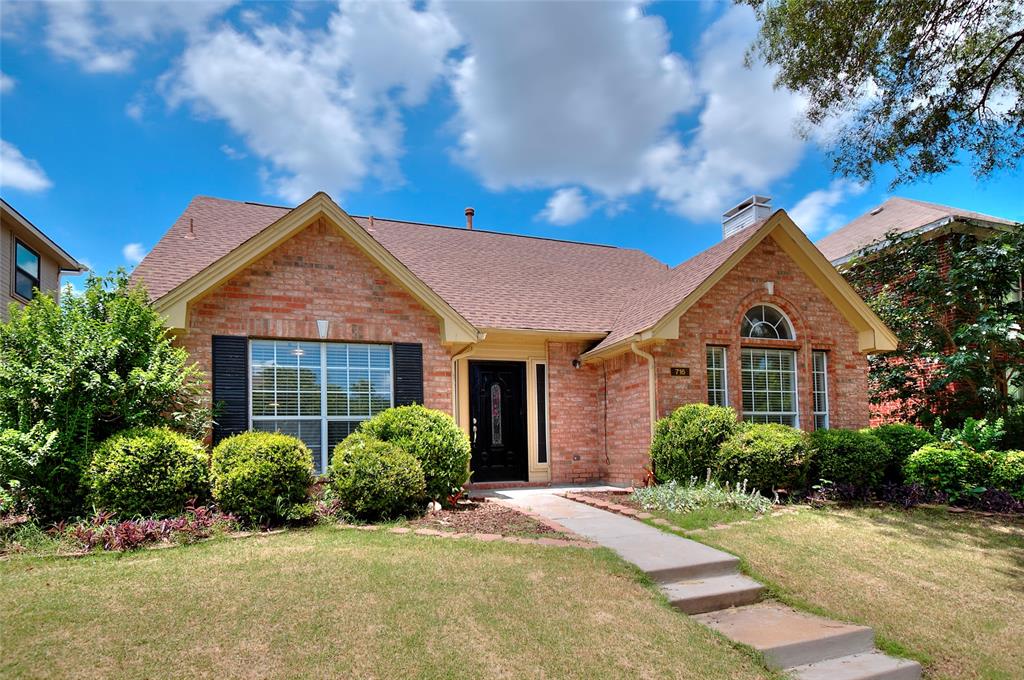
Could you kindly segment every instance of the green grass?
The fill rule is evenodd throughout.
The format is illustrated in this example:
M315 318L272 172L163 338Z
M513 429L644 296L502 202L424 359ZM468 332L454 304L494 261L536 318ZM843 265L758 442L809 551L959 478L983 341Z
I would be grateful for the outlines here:
M1021 678L1024 658L1024 523L947 513L944 509L901 510L873 508L822 510L804 509L714 531L697 532L693 537L741 556L747 571L767 584L774 595L789 603L822 614L873 626L885 650L924 661L927 678Z
M686 531L704 529L719 524L728 524L734 522L753 519L759 513L733 508L725 508L706 507L687 512L674 512L654 509L646 511L656 516L669 521L674 525Z
M235 540L221 539L189 546L119 555L103 554L76 559L15 557L0 562L0 677L363 677L367 678L592 677L770 678L753 657L668 607L635 570L605 550L547 548L322 527Z

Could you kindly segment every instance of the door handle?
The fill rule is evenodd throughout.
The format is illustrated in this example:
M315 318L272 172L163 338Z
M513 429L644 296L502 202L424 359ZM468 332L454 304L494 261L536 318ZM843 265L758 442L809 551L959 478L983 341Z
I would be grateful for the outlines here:
M474 417L472 420L472 444L475 445L477 440L477 419Z

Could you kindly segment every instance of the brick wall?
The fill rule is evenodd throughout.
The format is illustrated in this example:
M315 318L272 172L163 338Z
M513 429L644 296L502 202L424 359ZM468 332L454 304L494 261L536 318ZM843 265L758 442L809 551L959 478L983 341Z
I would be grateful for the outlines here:
M607 432L606 443L607 459L605 480L612 484L631 485L642 483L644 476L644 468L650 465L649 451L650 435L649 376L646 361L631 352L608 358L603 367L606 377Z
M187 349L208 376L211 370L211 336L219 334L271 338L319 340L316 319L330 320L328 340L360 342L414 342L423 344L425 406L451 413L451 366L449 354L440 341L440 321L333 226L315 223L240 272L192 306L187 333L178 337L178 342Z
M593 364L585 365L576 370L571 363L585 349L578 343L548 343L549 419L550 465L551 481L555 483L579 483L603 479L604 473L602 366Z

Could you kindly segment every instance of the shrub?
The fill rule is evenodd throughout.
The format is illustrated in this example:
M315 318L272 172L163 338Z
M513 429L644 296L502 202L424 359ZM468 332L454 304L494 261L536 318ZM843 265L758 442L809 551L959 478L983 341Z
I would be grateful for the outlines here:
M35 515L38 508L51 508L59 506L61 500L55 495L61 491L62 485L59 479L62 475L60 456L56 452L57 432L47 432L44 423L38 423L26 432L15 429L0 430L0 490L5 498L4 512L25 512Z
M957 447L967 447L980 451L996 449L1000 447L1005 433L1002 418L998 418L994 420L967 418L961 427L949 429L943 428L941 420L936 420L935 430L939 435L939 440Z
M1024 450L1024 404L1018 404L1009 408L1003 419L1005 432L1003 439L1003 447L1010 450Z
M990 482L990 487L1010 493L1019 500L1024 501L1024 451L1009 451L1001 455L993 467Z
M938 443L926 445L908 457L904 467L904 473L908 483L921 485L927 488L945 493L953 502L963 496L973 485L972 478L980 467L976 459L975 451L964 447L958 447L947 444Z
M426 492L430 499L443 501L460 490L469 477L470 443L468 437L448 414L418 405L411 405L388 409L361 424L359 431L382 441L391 443L414 456L420 462L426 483Z
M213 496L222 510L232 513L248 523L275 523L292 518L307 505L308 490L313 480L312 454L302 441L288 435L265 432L246 432L224 439L213 451L211 466L213 485Z
M640 487L633 491L632 498L646 510L652 509L686 513L703 508L737 509L760 513L768 512L774 504L755 489L748 492L741 487L731 489L721 486L713 480L698 481L692 478L684 484L671 480L665 484L649 487Z
M160 426L169 420L180 430L200 428L207 422L208 411L200 407L201 375L184 350L173 346L161 315L152 308L144 289L131 285L126 274L120 272L111 278L90 277L82 294L60 296L59 303L49 296L39 295L22 309L12 308L8 323L0 323L0 427L22 430L41 422L46 432L59 432L46 464L46 470L37 476L38 483L46 487L35 510L43 519L52 519L80 514L84 508L83 474L91 459L91 447L119 431L136 426Z
M86 475L90 500L93 505L123 516L173 516L181 513L190 500L205 502L209 494L209 459L203 444L165 428L134 428L114 435L97 447Z
M868 433L849 430L833 429L815 430L809 437L810 443L812 466L815 478L827 480L839 485L845 484L862 489L872 489L882 481L886 467L890 459L889 449L880 439Z
M657 478L661 481L675 480L686 483L693 477L704 479L707 469L717 470L719 449L724 441L735 431L737 424L735 411L731 408L697 404L688 404L678 408L668 416L657 421L651 448L651 458Z
M392 442L385 442L359 431L348 437L335 448L331 464L331 477L336 492L345 510L358 517L366 519L393 518L412 514L418 510L418 506L426 501L426 483L422 465L413 455Z
M893 483L901 483L903 479L903 465L907 458L914 452L926 445L937 441L936 437L926 430L909 424L900 423L882 425L878 427L864 430L871 433L886 445L890 453L890 462L885 472L885 479Z
M788 426L776 424L749 424L742 427L724 442L720 450L720 477L724 480L741 484L746 479L750 487L764 491L784 489L792 492L805 487L808 458L807 438L801 431Z

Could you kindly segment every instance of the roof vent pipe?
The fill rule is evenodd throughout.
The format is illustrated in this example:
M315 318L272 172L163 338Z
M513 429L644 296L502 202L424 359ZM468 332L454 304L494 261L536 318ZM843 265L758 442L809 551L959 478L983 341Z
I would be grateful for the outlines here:
M467 207L465 210L466 222L466 227L469 231L473 229L473 218L475 214L475 210L471 207Z
M727 211L723 214L722 225L723 239L728 237L745 228L771 215L772 209L770 205L771 197L758 195L753 195Z
M193 218L190 218L188 231L185 236L186 239L195 239L194 220Z

